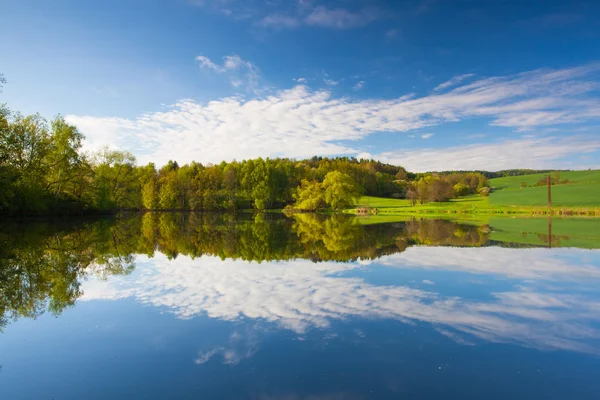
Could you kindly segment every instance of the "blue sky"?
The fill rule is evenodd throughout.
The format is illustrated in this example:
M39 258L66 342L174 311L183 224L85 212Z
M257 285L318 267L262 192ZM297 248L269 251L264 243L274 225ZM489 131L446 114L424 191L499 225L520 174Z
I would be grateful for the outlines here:
M405 166L410 170L600 167L600 4L592 1L375 1L259 0L45 1L2 1L0 71L7 79L0 101L26 113L39 112L49 118L61 112L87 136L86 148L91 151L105 145L132 151L141 163L153 161L160 165L169 160L210 162L257 157L331 155L370 157Z

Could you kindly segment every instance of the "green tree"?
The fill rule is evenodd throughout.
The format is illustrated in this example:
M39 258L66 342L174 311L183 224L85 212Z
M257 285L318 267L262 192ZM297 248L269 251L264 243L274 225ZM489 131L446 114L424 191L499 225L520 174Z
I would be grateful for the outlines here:
M82 146L83 136L74 125L68 124L60 114L52 122L51 126L50 145L46 161L48 170L46 185L45 189L57 197L63 192L69 195L73 195L76 187L72 184L88 172L88 168L84 167L85 160L80 151Z
M462 183L459 182L453 186L453 189L455 196L464 196L468 194L470 190L470 188L466 185Z
M327 204L331 209L338 210L352 206L361 197L361 189L351 177L338 171L332 171L327 174L323 182L324 197Z
M110 210L114 208L138 208L142 204L136 204L135 199L139 197L136 194L140 192L139 183L136 176L135 162L135 158L130 152L111 150L106 147L97 153L93 162L94 170L94 180L93 184L95 192L95 204L98 209L103 210Z
M315 211L326 207L324 190L321 183L314 181L310 182L306 180L302 180L301 184L294 195L295 203L292 208L294 209L306 211Z

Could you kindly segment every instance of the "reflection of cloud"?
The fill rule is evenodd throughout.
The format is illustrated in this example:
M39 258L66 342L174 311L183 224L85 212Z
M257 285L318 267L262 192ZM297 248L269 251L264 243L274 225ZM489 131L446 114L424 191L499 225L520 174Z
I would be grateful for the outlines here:
M551 252L540 248L519 250L497 247L473 248L436 247L434 252L430 247L416 247L407 248L405 252L383 257L378 262L386 266L403 267L412 267L461 271L478 274L495 274L518 279L537 279L557 281L584 281L588 279L600 279L600 269L598 265L600 255L596 257L596 263L585 257L594 253L588 250L578 249L556 249ZM575 255L576 263L568 258Z
M422 321L436 325L446 335L467 342L469 336L491 341L516 343L530 347L549 349L567 349L595 353L598 349L583 342L589 339L600 339L600 332L590 325L590 321L600 321L600 304L587 294L539 293L525 287L502 293L491 293L489 299L478 301L402 286L376 286L356 277L343 277L340 273L361 267L357 264L339 263L315 263L300 261L260 264L206 257L194 260L182 257L170 261L158 254L155 259L140 265L133 277L111 279L110 284L86 286L83 300L133 297L144 303L168 309L180 318L190 318L201 315L227 320L234 320L242 317L276 323L285 328L301 333L312 327L327 327L331 320L351 317L396 319L407 322ZM391 266L426 266L439 265L477 273L495 273L510 277L558 280L570 273L576 281L599 280L599 267L570 265L560 256L582 257L578 251L535 252L535 261L528 250L502 249L451 249L422 247L416 249L418 257L409 250L401 256L384 258L384 263ZM219 347L199 356L198 361L205 361L221 353L227 362L253 352L239 350L228 356L226 347ZM482 256L475 256L471 251L476 251Z
M203 364L209 361L214 357L221 354L224 364L237 365L241 360L252 357L258 350L259 346L259 342L256 329L251 329L241 334L235 331L230 337L230 343L229 347L222 346L218 346L207 351L201 352L194 361L197 364Z

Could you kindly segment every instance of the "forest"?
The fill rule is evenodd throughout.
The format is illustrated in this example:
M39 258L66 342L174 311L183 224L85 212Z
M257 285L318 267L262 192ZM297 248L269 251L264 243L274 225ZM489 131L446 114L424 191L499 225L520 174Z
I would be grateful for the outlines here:
M84 135L60 115L48 123L40 114L25 116L18 112L14 112L4 105L0 107L0 213L7 215L23 215L105 213L121 210L184 210L195 211L252 209L261 210L286 208L299 211L336 210L351 207L361 195L412 199L412 202L446 201L454 197L479 192L485 195L485 189L488 185L485 175L478 172L412 174L401 167L375 161L345 157L336 158L318 157L302 160L284 158L266 159L261 158L241 161L223 162L217 165L193 162L182 166L173 160L158 168L155 164L137 165L135 157L131 153L106 147L94 153L83 152Z

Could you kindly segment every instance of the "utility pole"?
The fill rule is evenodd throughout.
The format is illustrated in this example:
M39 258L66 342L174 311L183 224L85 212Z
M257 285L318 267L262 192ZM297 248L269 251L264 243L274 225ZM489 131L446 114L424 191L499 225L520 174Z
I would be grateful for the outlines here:
M551 177L549 174L547 178L548 194L548 207L550 210L552 206L551 195Z

